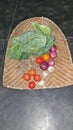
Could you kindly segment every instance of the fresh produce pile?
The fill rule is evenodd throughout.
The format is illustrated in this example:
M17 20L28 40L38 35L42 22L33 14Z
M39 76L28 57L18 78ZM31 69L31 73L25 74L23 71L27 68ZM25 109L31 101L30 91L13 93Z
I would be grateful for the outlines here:
M36 63L39 64L41 69L43 70L47 70L49 66L54 66L55 65L55 61L54 60L57 56L57 49L56 45L53 45L48 51L48 53L43 54L43 55L36 58Z
M55 39L54 38L51 34L51 28L45 25L44 25L37 23L33 22L35 23L32 23L33 30L31 32L30 30L12 39L12 42L10 48L8 50L7 54L8 58L16 60L24 60L30 58L30 56L34 56L35 58L36 65L37 63L42 71L43 69L43 74L45 78L47 76L47 73L44 71L47 70L50 72L52 72L54 70L55 60L54 60L57 56L57 46L53 43L55 43ZM36 73L36 71L33 67L33 69L30 69L28 73L24 73L23 75L23 79L26 81L31 81L28 84L29 88L33 89L35 86L37 81L38 83L39 81L39 85L43 85L44 81L41 80L41 75Z

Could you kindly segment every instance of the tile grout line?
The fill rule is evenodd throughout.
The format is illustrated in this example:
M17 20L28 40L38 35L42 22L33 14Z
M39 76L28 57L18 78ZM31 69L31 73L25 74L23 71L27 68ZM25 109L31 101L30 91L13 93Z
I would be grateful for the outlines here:
M67 36L67 38L73 38L72 36Z
M10 28L9 33L7 37L8 40L11 32L11 31L13 24L15 16L18 3L18 0L17 0L16 5L13 16Z
M9 39L0 39L0 41L3 41L1 42L6 41Z

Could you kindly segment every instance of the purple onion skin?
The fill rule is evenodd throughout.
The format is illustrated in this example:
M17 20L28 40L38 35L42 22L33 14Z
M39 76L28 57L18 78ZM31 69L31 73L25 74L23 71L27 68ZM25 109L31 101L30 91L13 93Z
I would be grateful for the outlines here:
M47 70L49 66L49 63L47 62L43 62L40 64L40 68L43 70Z
M48 63L49 63L49 66L54 66L55 65L55 61L52 59L50 59Z
M50 57L54 59L55 58L57 57L57 53L55 52L50 52Z
M58 46L54 45L50 48L50 52L56 52L57 48L57 47Z

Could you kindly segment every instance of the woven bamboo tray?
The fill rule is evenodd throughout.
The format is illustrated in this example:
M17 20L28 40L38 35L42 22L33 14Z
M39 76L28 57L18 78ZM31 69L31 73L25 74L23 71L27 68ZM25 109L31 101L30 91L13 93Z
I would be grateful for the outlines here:
M45 82L45 85L40 86L37 82L37 84L35 88L36 89L53 88L58 88L66 86L71 85L73 84L73 65L71 56L70 51L68 45L68 43L63 33L57 25L53 22L47 18L43 17L35 17L33 18L32 18L25 20L16 26L16 27L13 31L9 39L7 49L8 49L11 43L11 39L16 36L21 34L27 30L32 30L31 24L36 21L36 22L50 26L52 30L52 34L55 38L55 44L57 45L58 51L58 57L56 59L56 64L54 68L54 71L50 73L48 73L48 75L45 79L42 75L42 72L39 67L39 66L35 64L34 57L31 57L27 60L17 61L6 58L8 57L6 55L5 59L4 67L3 78L3 83L4 87L12 88L17 89L29 89L26 81L23 80L22 76L24 72L28 72L26 71L30 69L28 68L35 68L37 72L41 74L42 80L46 81Z

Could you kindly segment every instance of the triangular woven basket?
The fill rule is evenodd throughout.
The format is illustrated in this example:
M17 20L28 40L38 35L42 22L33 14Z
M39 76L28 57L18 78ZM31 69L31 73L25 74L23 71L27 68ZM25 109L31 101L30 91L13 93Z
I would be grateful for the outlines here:
M31 27L32 22L36 22L50 26L52 30L52 34L55 38L55 44L57 45L58 51L58 57L56 59L56 64L53 72L52 73L48 73L48 76L45 78L41 77L43 78L41 79L45 81L45 84L41 86L37 83L35 89L52 88L58 88L66 86L71 85L73 84L73 65L71 56L70 51L68 45L68 43L63 33L57 25L53 22L47 18L43 17L34 17L23 21L19 24L16 27L13 31L9 39L7 49L8 49L11 43L11 39L14 37L23 33L27 30L32 30L32 25ZM17 61L9 59L6 56L5 58L4 68L3 77L3 83L4 87L12 88L17 89L29 89L27 84L28 83L23 80L22 76L24 72L28 72L26 71L30 69L28 68L32 68L32 67L36 69L37 73L40 73L42 77L42 72L39 67L39 66L35 64L34 59L34 57L29 57L31 58L27 60Z

